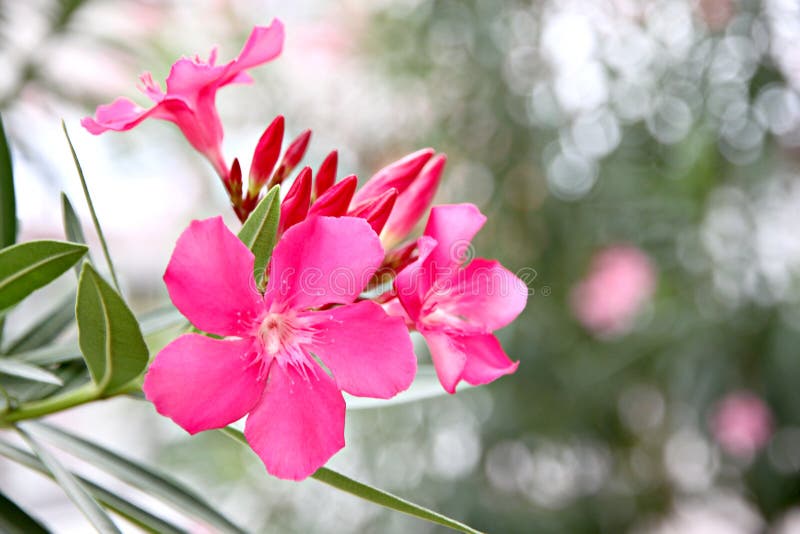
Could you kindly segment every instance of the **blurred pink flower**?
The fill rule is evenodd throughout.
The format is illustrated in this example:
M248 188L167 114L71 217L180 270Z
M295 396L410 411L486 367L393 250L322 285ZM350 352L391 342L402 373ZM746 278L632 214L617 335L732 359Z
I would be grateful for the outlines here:
M772 434L772 418L770 410L763 400L754 394L746 391L739 391L727 395L719 402L714 411L711 420L711 426L715 439L724 450L734 456L748 458L767 444Z
M178 337L158 353L145 376L143 390L156 409L192 434L228 425L247 415L245 436L270 473L281 478L300 480L312 474L344 445L345 402L341 390L357 396L388 398L409 387L416 371L416 357L403 319L388 316L378 304L370 301L355 302L368 279L384 258L378 236L364 220L350 217L314 217L293 226L280 239L271 258L270 277L264 296L257 290L253 279L254 255L218 218L194 222L179 238L164 277L171 301L199 329L224 338L214 338L192 333Z
M255 27L238 56L224 65L216 65L217 51L213 49L207 61L196 58L183 58L174 63L166 81L166 94L148 72L139 77L143 85L139 89L156 104L148 109L141 108L128 98L120 97L110 104L97 107L95 118L87 117L80 122L90 133L97 135L109 130L122 131L131 129L149 117L170 121L176 124L194 148L206 156L222 179L227 180L229 170L222 155L221 146L223 130L215 105L216 90L226 85L236 83L248 83L253 80L245 71L275 58L281 53L284 39L283 23L275 19L268 27Z
M598 336L613 336L625 333L630 327L642 305L653 295L656 283L656 272L649 258L638 248L627 245L616 245L607 248L596 254L592 260L588 275L576 285L571 294L571 305L576 318L588 329Z

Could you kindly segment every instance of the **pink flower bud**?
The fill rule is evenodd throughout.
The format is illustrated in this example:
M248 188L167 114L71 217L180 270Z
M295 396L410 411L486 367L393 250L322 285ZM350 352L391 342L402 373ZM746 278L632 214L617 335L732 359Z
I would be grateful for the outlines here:
M334 183L336 179L336 175L338 160L338 153L335 149L327 156L321 165L317 173L315 183L315 198L320 198Z
M440 154L429 160L417 177L406 190L399 194L396 202L383 231L381 238L385 247L390 248L405 239L411 231L418 223L430 206L437 191L446 161L446 155Z
M331 187L313 203L309 211L309 215L326 216L343 216L347 213L348 207L357 187L357 176L351 175Z
M249 185L248 192L250 196L256 196L263 186L268 181L277 162L280 153L284 132L284 117L279 114L266 129L259 140L254 152L249 175Z
M311 130L306 130L296 137L292 142L287 149L280 164L275 172L269 182L269 187L282 183L285 179L302 159L305 153L309 143L311 135Z
M310 167L305 167L298 175L287 193L281 204L281 211L278 234L281 234L295 224L305 219L308 213L310 202L312 175Z
M358 204L349 211L348 215L366 219L376 233L380 233L389 217L397 199L398 195L397 190L393 188L382 193L381 195Z
M354 204L360 204L368 199L376 197L388 190L394 188L400 193L404 192L411 184L434 153L434 149L426 148L410 154L390 164L379 171L371 178L365 184L356 194L354 200Z

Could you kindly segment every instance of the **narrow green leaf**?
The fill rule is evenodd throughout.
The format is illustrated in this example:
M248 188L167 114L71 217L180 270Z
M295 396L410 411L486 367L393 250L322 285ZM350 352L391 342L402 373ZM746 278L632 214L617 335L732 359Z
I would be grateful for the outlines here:
M69 471L65 469L55 457L35 440L23 427L17 425L17 430L36 455L41 461L67 495L90 522L100 533L120 533L111 519L77 479Z
M0 311L9 308L22 300L34 291L46 285L62 274L80 259L87 252L87 247L83 245L57 241L48 241L32 241L11 246L0 251Z
M137 320L120 295L109 285L102 278L89 263L84 263L79 279L76 309L79 345L93 379L100 389L107 392L117 389L138 376L146 368L149 354Z
M8 534L48 534L48 530L37 520L22 509L17 504L1 493L0 494L0 532Z
M28 425L35 427L36 433L59 448L84 460L148 494L159 498L192 517L202 520L222 532L243 532L239 528L212 508L190 489L162 474L156 472L148 467L52 425L36 422Z
M75 210L65 193L61 192L60 196L62 209L62 217L65 234L68 241L77 243L86 244L85 235L83 231L82 226Z
M393 510L407 514L417 518L441 525L457 531L469 534L481 534L480 532L462 523L384 491L354 480L328 468L322 467L315 472L311 477L337 489L351 494L365 500ZM247 441L242 432L230 427L220 429L224 434L241 443L247 445Z
M13 170L10 149L3 125L2 116L0 116L0 248L4 248L12 245L16 242L17 232L17 221L14 184L13 179Z
M0 374L4 374L18 377L34 381L58 385L63 385L62 381L57 375L31 364L10 359L0 359Z
M78 480L96 500L119 515L138 525L147 531L155 533L183 534L185 531L157 516L122 498L93 482L77 475ZM53 476L39 459L32 455L0 440L0 455L1 455L30 469L38 472L54 480ZM20 534L27 534L27 530ZM0 527L4 526L0 522ZM29 532L38 532L34 530Z
M121 293L120 288L112 260L111 259L106 240L98 219L88 188L83 171L64 121L62 119L62 127L69 146L70 150L82 187L87 204L89 208L91 217L101 245L115 288Z
M49 312L37 321L22 334L8 344L4 352L10 354L37 349L50 343L57 338L74 319L75 315L75 292L67 296Z
M280 216L279 186L273 186L250 214L238 234L239 239L255 254L254 274L259 282L270 258L276 242L277 232Z

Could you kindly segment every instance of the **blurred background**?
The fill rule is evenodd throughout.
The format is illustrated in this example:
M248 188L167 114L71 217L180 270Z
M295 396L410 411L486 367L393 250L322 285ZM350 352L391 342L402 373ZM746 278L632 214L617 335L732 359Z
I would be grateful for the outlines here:
M255 85L224 88L218 96L227 156L249 159L260 133L276 114L285 114L290 135L309 127L315 132L305 162L317 167L329 149L340 149L340 176L353 172L364 178L394 159L423 146L433 146L450 158L437 202L475 202L490 218L475 242L478 256L497 258L513 271L526 269L532 292L525 314L499 334L510 356L521 361L518 372L486 387L377 410L352 410L347 418L347 447L330 466L491 532L800 533L800 4L795 0L509 0L278 1L0 0L0 109L13 147L22 239L62 237L58 193L64 189L88 222L59 121L63 116L78 150L125 290L141 312L166 301L161 276L177 235L191 219L224 213L232 228L237 225L212 170L171 124L149 120L131 132L93 137L81 129L77 120L121 94L145 102L135 91L136 76L146 69L163 81L173 60L221 45L220 60L233 58L253 26L280 16L288 27L285 52L277 61L254 70ZM189 483L252 532L434 532L434 527L367 504L310 480L297 485L272 479L249 451L213 434L190 438L143 402L116 400L72 411L55 418L85 436L156 464ZM0 484L57 532L83 532L88 527L57 487L0 459ZM7 329L23 329L58 295L60 285L14 311ZM64 279L62 294L68 294L75 280Z

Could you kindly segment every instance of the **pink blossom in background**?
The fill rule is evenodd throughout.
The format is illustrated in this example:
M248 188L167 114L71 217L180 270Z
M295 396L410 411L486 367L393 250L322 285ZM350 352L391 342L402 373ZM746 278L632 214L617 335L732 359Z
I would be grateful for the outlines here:
M467 249L471 240L486 221L486 217L472 204L433 206L424 234L418 241L419 257L396 276L395 283L396 298L386 303L385 307L390 314L401 316L425 337L440 382L447 392L453 393L461 379L472 385L485 384L516 370L518 363L509 359L493 332L507 325L519 315L526 305L528 290L522 281L496 261L477 258L465 265Z
M622 334L628 331L641 307L653 295L656 284L656 271L650 260L644 252L634 246L624 245L615 245L602 250L593 257L588 275L576 285L571 294L571 307L576 317L587 329L600 336L613 336Z
M384 253L377 235L363 219L348 217L314 217L290 227L277 244L271 257L269 282L262 297L253 280L254 255L218 218L194 222L179 238L164 277L173 304L199 329L225 338L217 339L197 334L184 334L158 352L145 377L143 389L158 411L192 434L228 425L247 415L245 436L270 473L281 478L298 480L309 476L344 446L345 404L341 390L357 396L388 398L409 387L416 372L416 359L404 320L387 315L379 305L370 301L355 302L365 284L383 260ZM315 357L322 361L332 376L316 363Z
M729 394L720 401L713 412L711 420L711 429L716 440L725 451L734 456L748 458L767 444L772 434L772 417L769 408L761 398L747 391L741 391Z
M236 83L249 83L253 80L245 71L275 58L281 53L284 39L284 25L277 18L268 27L255 27L238 56L224 65L216 65L217 49L212 50L207 61L198 58L183 58L174 63L166 80L166 94L148 72L140 77L142 84L139 88L155 105L148 109L141 108L128 98L120 97L110 104L97 107L95 118L87 117L80 122L90 133L97 135L109 130L122 131L131 129L149 117L170 121L176 124L193 147L208 158L218 174L225 180L229 171L221 151L223 128L216 109L215 100L217 90L226 85Z

